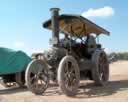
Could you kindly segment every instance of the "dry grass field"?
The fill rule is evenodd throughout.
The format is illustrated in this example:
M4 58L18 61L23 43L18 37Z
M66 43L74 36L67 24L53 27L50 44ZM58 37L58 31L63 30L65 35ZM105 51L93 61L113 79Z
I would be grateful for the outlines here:
M48 90L41 96L37 96L33 94L25 88L20 88L6 89L1 86L0 87L0 102L128 102L128 61L117 61L119 62L112 63L110 66L110 80L108 84L104 87L100 87L94 86L94 83L89 81L81 82L81 83L78 94L74 97L68 97L62 94L59 89L58 87L52 87L48 88Z

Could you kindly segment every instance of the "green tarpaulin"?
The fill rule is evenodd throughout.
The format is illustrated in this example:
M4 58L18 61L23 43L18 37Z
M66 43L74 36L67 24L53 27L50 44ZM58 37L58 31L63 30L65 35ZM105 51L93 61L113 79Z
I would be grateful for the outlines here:
M32 59L23 52L21 51L15 51L11 49L5 48L0 48L0 75L9 74L16 73L17 72L21 72L25 70L28 64L31 60Z

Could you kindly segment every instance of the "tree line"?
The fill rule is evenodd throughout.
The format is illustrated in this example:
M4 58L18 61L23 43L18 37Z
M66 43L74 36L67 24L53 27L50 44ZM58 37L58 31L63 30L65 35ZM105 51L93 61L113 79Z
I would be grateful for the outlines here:
M117 53L113 52L109 54L108 53L108 58L114 60L128 60L128 52L121 52Z

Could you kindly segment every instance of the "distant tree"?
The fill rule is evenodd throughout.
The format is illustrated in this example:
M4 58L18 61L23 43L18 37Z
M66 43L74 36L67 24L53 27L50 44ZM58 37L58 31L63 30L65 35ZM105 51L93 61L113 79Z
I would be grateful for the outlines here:
M120 53L122 52L118 53L113 52L109 54L108 55L109 60L113 61L120 60L128 60L128 52L124 52Z

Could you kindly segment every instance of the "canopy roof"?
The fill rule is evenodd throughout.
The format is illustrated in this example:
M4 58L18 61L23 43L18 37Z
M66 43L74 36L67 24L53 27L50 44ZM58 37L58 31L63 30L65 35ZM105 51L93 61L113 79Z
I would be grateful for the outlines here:
M109 35L111 33L109 32L103 28L99 26L87 19L81 16L77 15L61 15L58 17L59 21L59 32L61 33L68 34L75 37L83 37L93 33L94 34L98 35L103 34ZM51 21L51 19L49 19L49 20L43 23L43 27L48 29L52 30Z

